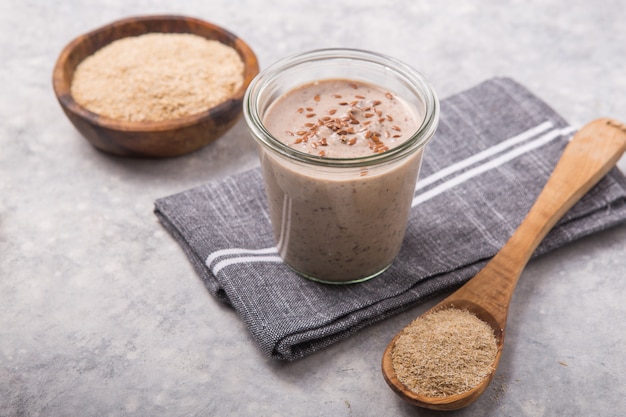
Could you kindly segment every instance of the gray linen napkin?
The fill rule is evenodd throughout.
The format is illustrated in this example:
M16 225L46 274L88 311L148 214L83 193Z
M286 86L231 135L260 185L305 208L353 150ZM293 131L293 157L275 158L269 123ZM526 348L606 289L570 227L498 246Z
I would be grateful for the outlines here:
M155 201L155 212L162 224L181 245L211 293L221 300L231 304L244 321L263 352L274 358L293 360L337 342L362 328L413 306L432 296L457 287L470 278L498 251L522 220L546 181L574 130L547 105L513 80L506 78L495 78L442 101L440 128L427 148L405 240L399 257L385 273L367 282L341 286L316 283L300 277L277 259L270 227L262 180L259 168ZM534 256L626 220L626 178L615 168L569 212L544 240Z

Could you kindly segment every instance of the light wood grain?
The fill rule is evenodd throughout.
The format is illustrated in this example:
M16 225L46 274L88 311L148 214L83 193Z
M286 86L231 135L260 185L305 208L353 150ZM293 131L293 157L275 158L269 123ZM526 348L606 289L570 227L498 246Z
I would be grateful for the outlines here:
M450 410L462 408L474 402L486 389L494 376L501 356L504 343L507 317L511 298L520 275L535 249L560 218L615 165L626 150L626 126L612 119L598 119L583 127L566 147L550 178L522 223L502 248L479 273L459 289L425 313L452 306L473 312L492 327L498 344L498 349L492 371L481 384L466 393L442 398L429 398L410 391L398 380L393 367L391 353L398 335L390 342L382 357L382 373L389 386L404 399L417 406L438 410Z

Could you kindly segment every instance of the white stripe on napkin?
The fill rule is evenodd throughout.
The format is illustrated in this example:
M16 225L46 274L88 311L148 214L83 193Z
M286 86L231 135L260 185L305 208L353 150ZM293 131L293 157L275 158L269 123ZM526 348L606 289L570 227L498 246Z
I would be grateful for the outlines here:
M209 268L215 259L220 257L239 254L248 254L261 255L273 253L277 253L276 247L267 247L269 248L258 249L254 249L234 248L224 249L213 252L207 257L205 263Z
M419 180L415 190L421 189L461 170L475 164L535 137L539 134L544 133L543 135L529 142L454 177L429 190L419 194L412 200L412 208L474 177L499 166L530 151L540 147L561 136L573 133L576 129L570 126L564 128L551 130L554 126L552 122L547 121L538 125L474 155L440 170L426 178ZM220 250L210 253L205 262L215 276L226 267L237 264L257 262L282 263L282 259L278 254L277 246L258 249L232 248ZM288 239L288 225L281 224L281 236ZM224 257L228 258L216 262L214 261ZM283 223L288 223L288 219L283 219ZM290 205L290 201L284 201L288 206ZM280 242L284 246L286 242Z
M226 259L217 263L212 269L213 274L216 275L225 267L235 264L247 263L260 262L265 262L282 263L283 259L279 256L245 256L241 257ZM267 249L273 249L275 252L276 248L275 247Z
M550 131L536 139L499 156L485 163L463 173L423 193L419 194L413 199L411 207L414 207L474 177L499 166L534 149L538 148L563 135L571 134L576 130L569 125L568 127ZM459 164L464 163L462 160Z
M415 190L423 188L456 172L499 153L503 151L538 135L555 126L552 121L547 121L537 126L515 136L463 160L446 167L423 179L419 179Z

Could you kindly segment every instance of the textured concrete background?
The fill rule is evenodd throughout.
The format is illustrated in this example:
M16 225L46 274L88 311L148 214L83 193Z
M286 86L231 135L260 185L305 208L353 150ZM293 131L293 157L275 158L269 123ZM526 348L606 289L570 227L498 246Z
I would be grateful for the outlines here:
M163 0L60 1L56 2L4 0L0 5L0 280L0 416L435 416L439 414L407 406L386 387L379 370L380 356L391 337L428 306L420 307L362 331L347 340L294 363L278 363L263 357L234 311L210 297L178 246L162 229L152 213L154 199L258 165L254 147L242 123L217 142L192 155L164 161L137 161L106 156L85 143L63 115L51 89L51 70L60 51L73 37L116 19L139 14L169 13L190 15L221 24L247 40L257 54L263 68L284 55L320 47L357 47L387 53L407 62L424 72L443 98L493 76L511 76L543 98L575 126L604 115L626 120L626 30L623 1L588 1L530 0L433 2L424 0L317 2L216 0L175 2ZM626 224L582 240L530 263L514 296L505 351L499 372L487 392L472 406L449 416L619 416L626 407L626 303L626 229Z

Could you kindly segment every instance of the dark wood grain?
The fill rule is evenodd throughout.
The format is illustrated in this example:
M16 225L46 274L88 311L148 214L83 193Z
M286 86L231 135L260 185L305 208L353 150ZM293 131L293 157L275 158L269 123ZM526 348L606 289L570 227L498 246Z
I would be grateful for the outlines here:
M115 22L80 36L69 43L63 50L58 58L53 71L53 87L58 100L65 113L75 127L93 146L107 153L124 156L147 157L171 157L190 153L212 142L221 136L236 123L242 112L243 98L246 88L259 71L258 61L253 51L242 39L217 25L194 18L181 16L162 15L129 18ZM101 48L118 39L155 32L160 33L190 33L221 42L235 49L239 54L245 64L243 85L230 99L204 112L182 118L156 122L126 122L101 116L86 109L75 102L71 94L71 84L74 73L80 62Z

